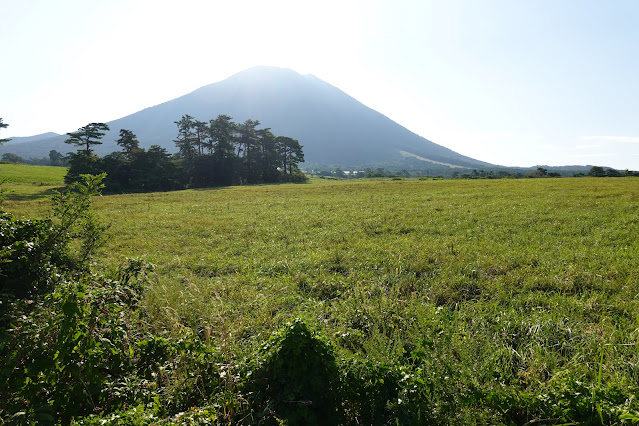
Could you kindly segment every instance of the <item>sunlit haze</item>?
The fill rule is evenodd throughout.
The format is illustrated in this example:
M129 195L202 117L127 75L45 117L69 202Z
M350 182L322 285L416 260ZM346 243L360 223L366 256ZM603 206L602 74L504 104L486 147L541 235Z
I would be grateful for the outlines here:
M317 76L421 136L478 160L511 166L591 164L639 170L639 1L542 0L290 1L142 1L22 0L3 2L0 18L0 85L0 116L9 126L0 137L28 136L51 131L64 134L91 122L107 122L172 99L256 65L274 65Z

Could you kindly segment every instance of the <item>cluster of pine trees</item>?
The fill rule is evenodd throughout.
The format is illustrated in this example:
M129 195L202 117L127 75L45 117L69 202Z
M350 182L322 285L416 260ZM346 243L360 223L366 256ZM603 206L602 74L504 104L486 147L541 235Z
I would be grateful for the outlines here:
M307 179L297 166L304 161L302 147L297 140L284 136L276 136L267 128L258 130L259 120L248 120L240 124L234 123L228 115L220 115L207 123L199 121L186 114L177 123L178 135L174 141L178 149L177 153L172 155L164 148L154 144L147 150L140 147L136 135L128 129L121 129L116 143L123 149L101 158L94 154L91 147L102 143L101 139L109 128L106 123L91 123L72 133L68 133L69 138L65 142L81 148L70 156L68 173L65 179L69 183L79 180L81 174L108 174L105 183L108 192L146 191L158 191L207 186L266 183L289 181L303 181Z

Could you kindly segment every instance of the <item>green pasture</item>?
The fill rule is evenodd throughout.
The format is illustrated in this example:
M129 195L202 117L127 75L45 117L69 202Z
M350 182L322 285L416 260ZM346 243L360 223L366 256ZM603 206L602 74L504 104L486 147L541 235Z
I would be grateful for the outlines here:
M33 200L42 199L50 196L53 189L58 189L64 186L64 179L67 169L62 167L36 166L17 164L8 164L0 163L0 180L5 181L2 188L9 191L8 200Z
M450 395L472 395L476 388L504 398L476 404L477 418L491 424L506 410L515 410L524 395L557 395L592 392L593 411L600 392L608 392L608 402L619 392L619 405L637 411L637 402L628 399L639 387L639 178L567 178L563 179L477 180L313 180L309 183L234 187L161 193L100 196L94 203L99 218L109 225L109 238L95 268L111 270L128 258L142 257L156 266L155 284L145 291L145 328L168 336L195 335L217 346L230 360L247 356L285 323L299 317L331 342L341 356L387 363L411 362L411 354L422 353L437 377L428 379L440 386L448 382ZM43 215L47 212L37 189L59 186L64 169L49 168L36 178L16 168L10 178L16 193L2 204L4 209L20 216ZM9 171L8 165L0 165L0 177Z

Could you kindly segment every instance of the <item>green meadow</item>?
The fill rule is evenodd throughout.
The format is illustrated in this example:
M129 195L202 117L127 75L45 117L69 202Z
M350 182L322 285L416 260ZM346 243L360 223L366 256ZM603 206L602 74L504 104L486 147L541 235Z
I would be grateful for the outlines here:
M143 259L154 267L141 303L145 314L139 325L147 332L174 340L190 335L216 349L225 364L242 364L286 324L298 318L331 346L343 370L344 381L363 381L369 395L355 390L341 420L347 424L409 422L468 424L610 424L637 421L639 376L639 178L566 178L558 179L444 180L312 180L308 183L231 187L158 193L99 196L93 206L100 221L108 226L108 238L92 269L113 272L129 258ZM20 217L46 216L48 190L61 186L64 169L0 165L0 177L8 179L11 192L0 207ZM356 397L378 401L368 414Z
M64 187L64 179L67 169L60 167L33 166L18 164L4 164L0 163L0 179L5 182L1 189L12 193L11 199L16 200L37 200L51 194L52 189Z

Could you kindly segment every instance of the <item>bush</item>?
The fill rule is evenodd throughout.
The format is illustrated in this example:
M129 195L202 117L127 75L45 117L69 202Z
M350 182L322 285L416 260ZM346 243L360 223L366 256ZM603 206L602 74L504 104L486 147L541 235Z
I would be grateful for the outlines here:
M131 289L124 284L111 281L98 282L62 282L31 309L28 315L14 315L21 310L14 303L12 312L4 312L4 321L10 321L12 326L2 338L1 354L5 365L3 372L6 387L0 387L0 393L11 412L23 412L29 418L41 421L54 420L67 423L72 417L119 408L133 396L129 391L131 387L126 384L126 377L133 369L132 337L127 312L135 300L130 297Z
M51 291L57 281L80 270L86 270L92 256L101 243L104 227L96 221L90 209L92 196L99 193L104 175L95 176L83 175L80 181L73 183L63 192L55 192L53 199L53 215L45 219L17 219L9 213L0 211L0 275L1 279L0 291L11 294L19 298L41 295Z
M58 282L54 290L35 302L6 297L0 300L2 328L0 332L0 356L3 361L0 384L0 418L19 420L23 423L64 424L90 415L100 419L127 419L131 416L149 419L170 415L204 404L217 389L220 376L218 355L205 343L189 337L173 340L153 336L143 337L137 334L139 319L138 303L148 282L147 265L138 259L130 261L111 278L87 274L79 280ZM128 407L142 407L144 412L130 411Z
M133 311L143 288L136 281L139 272L130 267L125 269L120 281L93 276L88 268L94 253L102 240L103 226L96 221L90 209L92 196L99 193L104 175L94 176L84 175L63 192L55 192L51 217L46 219L17 219L8 213L0 212L0 275L2 279L0 302L0 356L3 360L0 383L0 399L6 403L0 410L0 417L20 418L26 422L67 422L74 416L114 409L131 398L131 386L123 384L132 368L133 355L128 311Z

